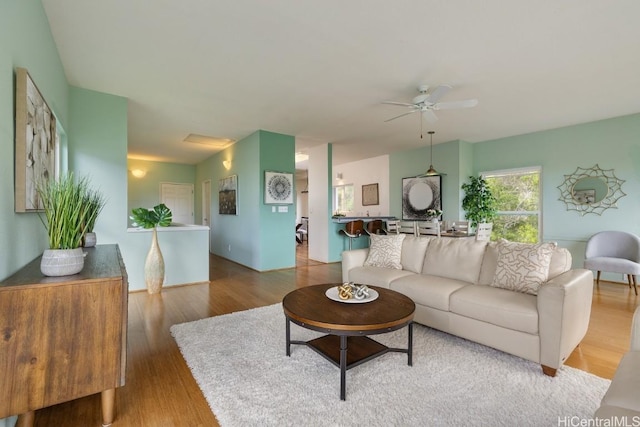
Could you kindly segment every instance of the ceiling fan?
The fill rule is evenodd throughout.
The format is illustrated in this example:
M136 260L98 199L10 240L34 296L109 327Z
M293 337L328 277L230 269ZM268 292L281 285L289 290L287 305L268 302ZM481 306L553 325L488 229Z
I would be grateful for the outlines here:
M410 111L384 121L388 122L404 116L418 112L430 122L434 122L438 119L434 112L436 110L454 109L475 107L478 103L478 99L471 99L459 101L445 102L438 102L444 95L452 89L452 86L446 85L440 85L433 90L429 92L429 85L421 85L418 87L419 95L413 98L412 103L407 103L391 101L382 101L383 104L397 105L401 106L408 107Z

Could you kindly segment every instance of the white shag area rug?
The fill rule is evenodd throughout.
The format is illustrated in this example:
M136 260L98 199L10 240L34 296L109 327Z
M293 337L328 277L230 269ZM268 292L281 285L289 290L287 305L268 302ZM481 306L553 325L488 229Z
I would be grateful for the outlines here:
M562 367L554 378L543 375L538 364L420 325L414 325L413 367L408 366L406 353L389 353L347 371L346 402L339 399L339 369L305 345L292 345L291 358L285 354L285 318L281 304L171 326L171 332L213 412L222 426L525 426L567 426L592 417L611 381L568 367ZM405 329L372 337L387 345L406 349L407 333ZM291 340L305 340L321 335L291 323Z

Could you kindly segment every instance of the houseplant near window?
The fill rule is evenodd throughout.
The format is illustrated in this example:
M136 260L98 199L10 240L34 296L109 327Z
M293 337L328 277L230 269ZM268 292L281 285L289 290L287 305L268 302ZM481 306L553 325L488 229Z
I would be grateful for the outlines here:
M165 227L170 225L172 221L172 211L164 204L160 204L151 209L139 208L133 209L130 218L134 227L142 227L146 229L153 229L151 248L148 253L145 263L145 281L148 293L153 294L160 292L164 281L165 271L164 260L158 243L157 234L157 227L161 226Z
M462 203L462 207L465 211L465 218L470 221L470 226L475 228L481 223L490 223L496 215L496 200L491 191L485 179L481 176L474 177L470 175L468 183L463 183L461 187L465 194Z
M84 265L84 256L81 246L83 237L86 231L90 217L94 216L93 223L98 212L91 212L87 207L87 200L95 199L104 201L101 194L97 191L90 189L89 178L74 179L73 173L69 173L57 179L53 179L38 185L37 192L43 203L46 220L40 217L48 233L49 247L43 254L41 262L41 270L44 275L51 276L59 276L72 275L81 271Z

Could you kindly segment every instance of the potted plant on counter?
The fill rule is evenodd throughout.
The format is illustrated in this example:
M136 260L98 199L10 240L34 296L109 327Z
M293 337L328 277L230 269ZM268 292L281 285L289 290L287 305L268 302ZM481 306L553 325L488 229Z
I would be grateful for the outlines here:
M474 177L470 175L469 182L462 184L461 188L465 193L462 203L462 207L465 212L465 218L470 221L470 227L476 228L480 223L491 223L496 213L496 200L491 191L485 179L481 176Z
M74 179L73 173L69 173L57 179L52 179L37 186L37 192L43 204L44 215L46 219L40 218L48 233L49 249L44 251L41 262L41 272L47 276L61 276L72 275L80 272L84 265L84 255L82 249L82 240L92 216L94 222L98 212L89 212L86 201L95 199L105 201L99 191L91 190L88 178Z
M153 229L151 248L148 253L145 263L145 281L148 293L153 294L160 292L164 281L165 273L165 269L164 260L158 243L157 234L157 226L165 227L170 225L172 221L172 211L164 204L158 204L153 209L139 208L133 209L130 218L134 227L141 227L147 229Z

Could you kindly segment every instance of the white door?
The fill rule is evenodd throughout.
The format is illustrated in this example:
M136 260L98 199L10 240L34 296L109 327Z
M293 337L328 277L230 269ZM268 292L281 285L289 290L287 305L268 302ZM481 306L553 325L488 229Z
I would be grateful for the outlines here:
M205 180L202 184L202 224L210 227L211 209L211 180ZM211 243L211 228L209 231L209 251L212 252Z
M161 203L164 203L172 212L172 221L176 223L189 224L194 224L194 219L193 184L161 183Z
M202 183L202 225L210 226L211 202L211 180L207 180Z

